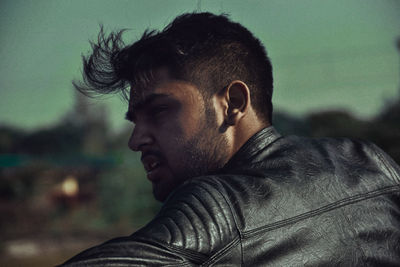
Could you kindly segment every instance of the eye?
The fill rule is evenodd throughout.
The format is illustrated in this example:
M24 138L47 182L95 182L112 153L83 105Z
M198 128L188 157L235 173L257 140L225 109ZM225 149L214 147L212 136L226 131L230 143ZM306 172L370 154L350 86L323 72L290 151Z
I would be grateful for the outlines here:
M163 114L167 111L168 107L164 105L160 105L155 107L150 110L150 115L155 117L159 116Z

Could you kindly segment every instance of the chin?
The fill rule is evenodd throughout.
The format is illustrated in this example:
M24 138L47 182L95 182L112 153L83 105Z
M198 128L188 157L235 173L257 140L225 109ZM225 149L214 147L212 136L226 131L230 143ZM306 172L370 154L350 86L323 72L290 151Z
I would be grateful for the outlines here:
M159 187L163 187L159 185L153 185L153 194L155 199L160 202L164 202L167 198L171 192L169 191L163 190Z

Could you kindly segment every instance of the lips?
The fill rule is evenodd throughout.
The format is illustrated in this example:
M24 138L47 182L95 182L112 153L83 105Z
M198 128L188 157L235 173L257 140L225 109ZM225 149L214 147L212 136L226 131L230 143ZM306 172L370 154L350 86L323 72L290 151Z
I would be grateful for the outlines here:
M162 164L162 162L160 158L160 156L155 153L145 153L144 155L143 153L141 160L146 171L148 175L149 180L154 181L156 178L155 174Z

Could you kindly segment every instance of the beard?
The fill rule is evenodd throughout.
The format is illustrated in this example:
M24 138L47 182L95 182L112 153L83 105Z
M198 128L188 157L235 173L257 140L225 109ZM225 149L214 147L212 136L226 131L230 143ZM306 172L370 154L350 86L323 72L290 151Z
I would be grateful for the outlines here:
M207 175L215 172L223 167L229 159L228 156L228 149L227 140L220 130L220 128L217 124L214 116L210 111L206 111L206 115L207 115L202 127L197 134L183 144L181 161L182 167L180 172L175 174L181 182L194 177Z
M214 128L208 128L204 123L204 126L197 134L180 146L180 156L176 162L180 163L174 168L170 169L170 178L165 180L168 183L159 183L153 184L153 193L156 199L162 202L164 202L168 195L185 182L185 181L195 177L211 174L224 166L229 159L226 138Z

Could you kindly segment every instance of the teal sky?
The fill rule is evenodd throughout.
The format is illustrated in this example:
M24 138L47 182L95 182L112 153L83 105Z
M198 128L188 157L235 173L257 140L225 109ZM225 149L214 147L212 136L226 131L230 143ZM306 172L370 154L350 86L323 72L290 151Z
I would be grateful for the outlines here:
M358 116L368 118L377 113L387 101L399 96L400 57L395 45L395 40L400 34L400 1L391 0L307 0L263 1L205 0L201 1L179 0L83 1L79 0L59 1L31 1L1 0L0 6L0 123L28 129L48 126L62 118L74 106L74 91L71 84L72 78L79 78L81 66L81 54L89 51L88 40L95 38L101 22L109 30L123 28L132 29L126 33L126 40L136 40L146 28L161 29L180 13L197 10L231 14L232 19L241 23L252 31L265 45L274 67L275 85L274 102L276 109L286 111L299 116L320 110L344 108ZM113 127L117 129L125 123L123 119L127 105L117 97L100 100L91 101L92 105L106 104Z

